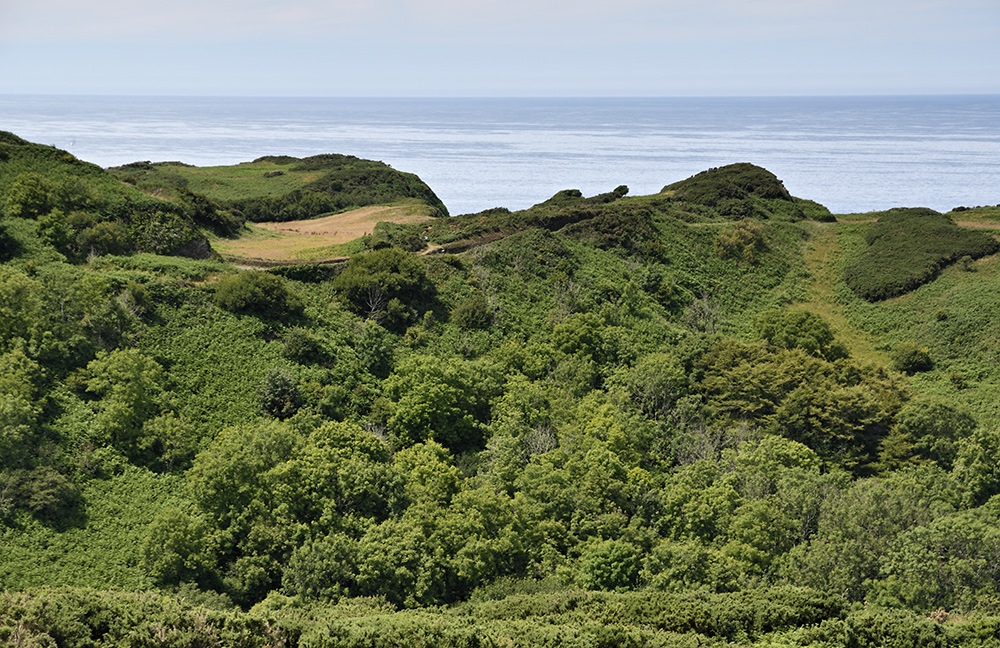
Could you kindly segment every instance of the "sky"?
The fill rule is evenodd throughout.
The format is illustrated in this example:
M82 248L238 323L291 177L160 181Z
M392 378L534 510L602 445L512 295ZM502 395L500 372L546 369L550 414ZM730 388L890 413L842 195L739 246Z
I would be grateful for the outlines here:
M523 96L705 96L929 94L1000 94L1000 0L159 0L0 0L0 94L64 94L383 97Z

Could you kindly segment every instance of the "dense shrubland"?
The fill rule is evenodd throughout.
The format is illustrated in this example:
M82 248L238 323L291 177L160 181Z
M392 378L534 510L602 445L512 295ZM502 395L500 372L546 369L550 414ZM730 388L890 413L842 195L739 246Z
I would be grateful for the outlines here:
M964 259L963 269L971 270L971 261L1000 251L1000 242L987 234L957 227L949 217L927 209L898 209L876 214L877 220L868 230L865 236L867 248L845 268L844 277L847 284L858 296L871 301L879 300L904 294L933 279L941 269Z
M869 303L839 279L833 289L842 318L819 315L807 252L821 236L839 235L844 252L834 274L855 263L870 225L809 222L774 176L745 164L701 174L656 196L629 198L624 187L589 199L570 189L522 213L501 210L389 231L381 243L338 266L239 271L223 262L135 252L137 239L126 238L126 253L67 254L71 237L44 218L68 206L55 192L69 164L53 149L39 148L35 167L5 139L0 176L7 206L0 231L0 497L0 639L16 646L353 646L996 645L1000 423L996 413L997 260L980 255L975 274L951 266L905 299ZM150 202L88 167L96 195ZM415 255L391 244L419 235L460 254ZM135 211L119 222L92 206L92 219L159 233ZM721 209L721 199L746 201L747 209Z

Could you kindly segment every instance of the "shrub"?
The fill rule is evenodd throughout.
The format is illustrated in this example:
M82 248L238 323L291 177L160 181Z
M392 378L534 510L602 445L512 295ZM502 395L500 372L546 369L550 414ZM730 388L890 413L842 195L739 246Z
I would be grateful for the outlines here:
M788 311L772 310L762 314L758 321L758 327L761 337L776 346L786 349L801 349L811 355L832 361L841 358L847 357L848 353L845 347L835 340L833 330L822 317L807 311Z
M304 305L302 299L288 288L284 280L276 276L262 272L248 271L225 277L219 282L215 298L216 305L230 312L276 318L289 315L297 315L303 313Z
M741 259L751 264L756 262L758 253L766 248L763 236L763 225L745 217L737 223L734 228L724 230L719 232L715 242L715 252L723 258L732 258Z
M903 342L893 348L890 353L890 357L893 367L900 371L911 375L918 372L928 371L933 367L933 363L930 357L928 348L920 346L912 342Z
M638 579L641 559L638 549L627 542L616 540L606 540L588 547L581 556L581 586L590 589L625 591L634 587Z
M683 200L700 204L715 205L726 199L744 199L752 195L760 198L771 199L791 200L791 196L777 177L766 169L747 163L737 163L704 171L684 180L664 187L663 191L673 191L677 197Z
M55 203L53 189L48 180L38 173L28 172L17 176L7 193L7 213L11 216L29 218L35 218L44 214L51 210Z
M453 322L460 328L464 330L484 329L489 327L493 320L486 298L481 292L477 292L459 303L452 313L451 317Z
M297 384L290 374L280 369L271 369L258 386L258 398L262 411L271 416L280 420L287 419L296 413L301 407L303 403L303 398Z
M332 282L348 307L356 313L378 321L386 320L391 328L403 328L410 317L406 307L426 311L433 294L433 287L427 277L422 263L410 253L394 248L388 248L353 256L341 274Z
M325 354L323 346L319 340L310 333L308 329L297 327L287 330L282 336L281 341L283 345L282 355L289 359L302 364L307 364L317 362L323 359Z
M80 231L76 238L76 244L81 253L98 255L113 254L122 254L129 251L130 245L127 229L122 223L115 221L103 221Z

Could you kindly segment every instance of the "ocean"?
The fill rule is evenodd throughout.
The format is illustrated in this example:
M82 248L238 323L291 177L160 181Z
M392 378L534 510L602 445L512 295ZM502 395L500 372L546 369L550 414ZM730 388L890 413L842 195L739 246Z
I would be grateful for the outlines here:
M567 98L399 99L56 96L0 95L0 127L23 138L68 150L81 159L106 167L137 161L180 161L200 166L240 163L265 155L303 156L337 152L382 161L397 169L418 174L456 215L500 206L518 210L543 201L561 189L575 188L590 196L627 184L632 195L649 194L705 169L735 162L752 162L775 173L793 195L818 201L836 213L866 212L900 206L926 206L943 212L956 207L1000 204L1000 95L980 96L793 97L769 98Z

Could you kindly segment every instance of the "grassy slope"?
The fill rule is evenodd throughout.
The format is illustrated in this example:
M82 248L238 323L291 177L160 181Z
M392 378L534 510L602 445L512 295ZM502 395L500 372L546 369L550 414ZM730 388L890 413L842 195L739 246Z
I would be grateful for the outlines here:
M182 178L188 189L205 195L217 201L223 201L264 196L272 196L281 195L303 187L321 177L324 173L318 170L300 171L293 170L294 163L280 164L269 161L260 161L224 166L196 167L180 164L164 164L155 166L161 181L173 177ZM281 171L280 175L264 176Z

